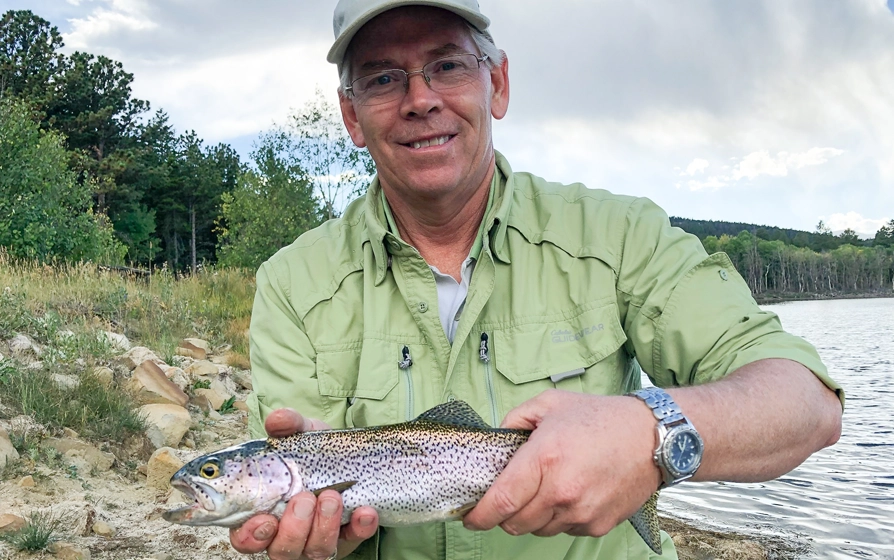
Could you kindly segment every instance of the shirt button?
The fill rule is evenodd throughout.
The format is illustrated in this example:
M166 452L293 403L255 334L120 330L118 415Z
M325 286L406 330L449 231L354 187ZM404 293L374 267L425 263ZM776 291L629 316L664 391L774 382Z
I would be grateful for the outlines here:
M722 280L727 281L729 276L727 271L725 269L721 269L719 272L719 274Z
M398 243L400 242L394 241L393 240L388 242L388 246L389 248L392 252L396 252L400 250L402 246Z
M423 301L418 303L418 309L420 313L426 313L428 310L428 304Z
M449 394L447 397L447 402L452 402L456 401L456 397L452 394Z

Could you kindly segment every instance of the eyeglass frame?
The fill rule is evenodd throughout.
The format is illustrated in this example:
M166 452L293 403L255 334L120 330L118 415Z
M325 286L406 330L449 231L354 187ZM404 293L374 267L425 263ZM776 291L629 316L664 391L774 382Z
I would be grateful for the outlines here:
M456 53L435 59L428 62L419 70L408 72L400 68L392 68L382 70L361 76L351 81L349 86L345 87L344 91L350 94L351 99L357 99L354 89L354 85L357 81L379 74L383 74L391 72L398 72L403 73L406 77L404 83L405 90L404 95L409 92L409 82L410 76L417 74L421 74L426 84L431 88L431 77L425 73L424 68L429 65L442 60L460 56L468 55L474 57L480 70L481 63L487 61L490 57L486 54L479 56L473 53ZM387 101L380 104L389 103Z

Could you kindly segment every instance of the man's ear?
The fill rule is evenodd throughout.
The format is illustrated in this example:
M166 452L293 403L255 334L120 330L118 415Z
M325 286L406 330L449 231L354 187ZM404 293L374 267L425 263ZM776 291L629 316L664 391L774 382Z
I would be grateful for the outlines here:
M493 117L498 120L503 118L507 114L509 104L510 92L509 76L508 74L509 66L508 57L502 50L503 60L501 64L491 69L490 73L492 85L491 102L491 112Z
M341 112L344 124L353 142L358 148L362 148L366 147L365 139L357 117L356 112L351 99L340 90L338 93Z

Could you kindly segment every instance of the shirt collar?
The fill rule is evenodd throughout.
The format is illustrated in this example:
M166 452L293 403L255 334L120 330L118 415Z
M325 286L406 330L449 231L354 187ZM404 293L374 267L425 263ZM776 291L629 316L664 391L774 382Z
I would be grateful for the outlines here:
M508 253L505 248L506 226L512 199L512 170L504 156L495 151L496 164L484 217L469 255L472 259L478 259L487 239L492 253L501 261L509 263ZM383 281L387 270L389 249L386 249L386 244L392 245L392 254L404 244L400 237L377 175L370 185L366 197L367 230L376 264L376 285Z

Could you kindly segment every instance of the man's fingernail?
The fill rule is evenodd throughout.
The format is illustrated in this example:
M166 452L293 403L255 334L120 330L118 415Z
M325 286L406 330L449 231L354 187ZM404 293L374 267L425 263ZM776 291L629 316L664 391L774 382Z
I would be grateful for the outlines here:
M310 519L313 515L315 504L314 500L307 498L299 499L294 509L294 513L296 517L303 520Z
M275 530L275 526L272 522L268 522L263 524L254 531L253 535L256 540L261 541L265 541L269 539L273 536Z
M359 525L363 527L367 527L373 524L374 518L374 516L370 515L364 515L360 517L359 521Z
M332 498L327 498L322 500L320 508L321 513L325 516L332 516L336 511L338 507L338 501Z

